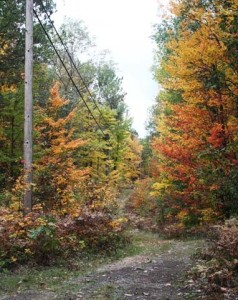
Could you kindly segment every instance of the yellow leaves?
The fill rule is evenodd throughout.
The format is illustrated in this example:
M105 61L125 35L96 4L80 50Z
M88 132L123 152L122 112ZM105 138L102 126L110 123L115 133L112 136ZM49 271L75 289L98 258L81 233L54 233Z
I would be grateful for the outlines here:
M17 91L17 87L14 85L4 85L0 86L0 92L3 93L15 93Z
M137 179L140 173L140 169L139 166L141 162L141 158L142 146L137 138L129 136L125 138L125 145L122 150L121 155L121 160L117 167L118 172L119 170L118 176L123 178L128 183L132 181Z
M171 183L170 182L166 180L162 180L161 182L157 182L152 185L152 191L150 193L151 196L158 196L163 195L166 191L168 189L171 187Z
M114 231L118 232L116 231L121 231L123 226L125 226L128 221L128 219L124 217L125 218L120 218L116 219L109 223L110 225L114 230Z
M7 44L7 42L2 40L2 38L0 38L1 45L2 47L0 49L0 56L6 56L7 52L7 51L10 47L8 42Z
M177 16L180 15L182 6L182 2L174 0L170 0L169 2L170 6L170 9L172 14Z
M158 191L163 190L168 188L171 184L167 182L163 182L161 183L154 183L152 187L154 189Z
M13 263L17 261L17 258L13 256L11 256L10 259L11 262Z
M194 31L186 29L181 30L179 34L181 38L177 39L172 39L167 43L166 47L172 51L165 63L163 61L163 66L166 71L170 75L169 78L165 78L163 82L165 88L177 90L182 90L186 100L194 91L198 91L204 88L204 83L197 78L210 74L214 65L218 68L224 69L224 62L227 49L223 41L224 35L220 29L218 24L214 24L214 19L204 15L202 16L207 20L208 24L203 24ZM196 99L193 95L194 101ZM203 14L200 11L199 14Z
M40 217L40 218L37 219L37 225L40 226L46 226L48 222L47 221L46 219Z
M202 209L201 212L202 217L201 218L201 222L210 223L215 221L218 215L218 213L213 209L215 208L205 208L207 209Z
M14 214L8 214L10 215L6 215L5 219L6 221L10 221L14 220L15 217Z
M20 227L24 227L25 225L25 223L24 222L20 222L18 223Z
M177 215L177 219L182 222L183 222L185 218L189 216L189 211L187 210L181 210Z
M161 67L158 71L158 79L165 91L160 96L156 112L157 137L153 139L152 146L154 157L152 169L155 176L150 195L158 198L165 207L175 209L172 213L177 220L186 226L207 222L214 217L213 210L229 210L228 206L234 207L231 200L222 207L215 207L213 202L224 203L222 189L231 190L236 184L235 179L230 175L236 172L237 158L238 125L237 110L238 81L237 70L236 43L237 37L237 24L234 24L234 14L238 7L238 1L232 1L227 6L224 1L220 3L213 2L214 8L209 7L200 1L187 1L181 0L174 4L174 26L166 25L170 30L158 32L158 45L163 47L157 51L163 53ZM233 5L237 8L233 11Z
M229 116L227 123L228 132L234 136L234 141L238 142L238 118L234 116Z
M32 211L35 212L43 212L43 207L41 203L37 204L36 204L32 207Z
M27 248L23 251L25 251L25 253L30 255L33 254L32 250L28 248Z

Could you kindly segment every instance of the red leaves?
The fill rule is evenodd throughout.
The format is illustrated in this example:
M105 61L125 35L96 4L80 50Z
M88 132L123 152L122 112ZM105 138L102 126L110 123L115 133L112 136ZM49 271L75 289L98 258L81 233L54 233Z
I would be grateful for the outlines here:
M180 24L173 29L166 22L157 33L158 53L161 59L157 73L157 77L164 90L159 95L157 105L154 110L155 122L157 132L152 144L154 156L153 161L158 163L154 166L152 175L157 185L166 182L170 185L161 197L168 210L179 205L181 211L188 206L194 211L197 219L194 223L212 220L211 214L206 213L210 209L217 213L221 211L219 203L228 203L225 213L232 207L237 213L237 201L237 160L238 146L237 90L238 78L235 65L237 61L235 53L228 52L229 47L228 43L235 43L237 38L234 30L230 31L229 27L224 26L224 14L230 15L230 11L223 0L220 5L215 16L206 5L194 6L194 1L180 1L179 6L175 5L177 10L176 15L171 15L171 24ZM194 17L200 22L198 26L194 26ZM237 3L233 3L233 8L237 9ZM182 18L186 10L186 18ZM167 25L168 31L164 34Z
M228 136L228 135L225 131L222 124L216 123L215 123L210 131L210 135L207 139L210 144L215 148L220 148L225 146Z

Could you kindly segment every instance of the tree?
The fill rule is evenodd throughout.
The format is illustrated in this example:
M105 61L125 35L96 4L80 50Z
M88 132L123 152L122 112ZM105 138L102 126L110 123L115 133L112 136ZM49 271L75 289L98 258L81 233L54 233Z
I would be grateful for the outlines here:
M62 113L64 108L69 102L60 97L59 92L59 85L55 84L51 90L51 97L46 108L38 108L37 114L39 118L36 127L36 131L35 168L35 201L43 206L46 211L54 209L58 210L62 213L66 213L80 205L80 188L85 176L88 172L88 169L80 169L77 165L75 152L86 143L81 138L74 138L74 129L70 126L76 113L75 109L65 116Z
M25 1L18 0L16 1L11 0L7 1L3 0L0 4L0 25L1 29L0 38L0 107L1 133L3 146L1 150L0 163L0 190L6 188L10 189L19 175L22 167L23 135L23 119L24 79L24 43L25 5ZM41 68L41 75L38 83L43 82L42 78L46 78L46 71L39 63L47 62L48 58L46 55L46 46L48 44L44 35L39 29L39 25L34 25L35 36L35 51L35 61L37 62L35 66L35 78L37 78L38 72ZM39 88L34 90L34 96L43 99L43 94L47 99L49 95L43 92L42 85ZM42 8L39 2L35 0L34 7L40 16L42 13ZM49 11L53 11L54 5L52 1L47 1L46 5ZM42 22L47 26L47 19ZM37 86L37 81L34 85Z
M159 102L156 108L159 112L156 117L157 135L152 143L158 166L155 175L154 193L164 202L167 209L167 215L174 215L186 225L197 224L201 222L210 220L218 213L226 214L237 213L237 189L235 183L237 176L237 136L236 129L238 124L237 115L237 94L235 85L237 84L237 75L234 71L234 58L237 52L231 50L230 46L235 38L234 29L235 12L238 4L234 1L215 3L211 1L182 1L173 4L173 13L172 20L162 27L155 36L158 44L164 48L158 52L162 61L156 73L158 80L165 90L159 95Z
M100 102L105 104L107 105L112 109L118 110L117 111L119 119L126 108L123 105L125 94L122 89L122 78L117 77L113 65L110 65L105 63L101 65L100 65L97 71L97 83L99 92Z
M64 64L69 71L71 76L83 95L87 93L87 89L90 89L93 94L91 87L95 73L95 65L92 57L94 54L94 44L90 36L86 27L82 21L75 21L67 19L65 23L59 28L58 32L64 44L62 44L57 34L55 32L52 38ZM51 66L56 80L60 82L62 86L61 90L71 101L72 107L77 105L77 100L79 96L75 88L72 84L71 80L66 72L64 67L56 54L52 58Z

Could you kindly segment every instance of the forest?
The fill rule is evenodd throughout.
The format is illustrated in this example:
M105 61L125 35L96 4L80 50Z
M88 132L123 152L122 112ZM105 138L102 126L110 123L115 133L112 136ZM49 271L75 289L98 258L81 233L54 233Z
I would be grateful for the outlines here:
M23 152L24 132L25 0L1 0L0 5L0 240L0 275L5 270L14 270L24 265L55 265L61 258L69 262L71 258L90 253L101 253L108 255L126 247L132 242L128 227L141 228L170 239L179 239L197 237L207 239L208 247L204 247L202 255L209 265L196 273L197 277L206 277L210 291L222 294L230 288L238 292L238 67L238 0L174 0L166 7L160 6L161 17L152 29L152 38L156 46L153 75L160 88L149 115L146 138L140 138L133 128L125 100L126 91L122 87L123 78L118 76L117 65L111 60L106 52L99 52L84 22L67 19L57 30L51 18L57 8L53 0L34 0L34 8L33 135L33 163L32 200L30 211L25 214L23 198L26 189ZM120 200L126 190L130 194L122 210ZM216 297L200 299L221 299Z

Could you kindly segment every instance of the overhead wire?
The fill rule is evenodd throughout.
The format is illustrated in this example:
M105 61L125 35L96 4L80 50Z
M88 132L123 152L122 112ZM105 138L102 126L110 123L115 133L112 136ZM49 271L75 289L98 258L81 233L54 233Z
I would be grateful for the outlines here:
M83 95L79 89L77 85L72 77L59 53L54 44L50 36L46 30L43 24L36 11L34 10L33 10L36 17L42 29L49 41L52 47L61 63L70 79L77 92L85 105L88 111L94 120L98 127L101 132L106 139L107 137L107 136L104 132L101 126L98 122L84 98Z
M107 120L105 119L104 115L98 105L94 97L88 87L84 79L74 61L67 47L57 29L55 26L53 21L52 21L50 16L42 0L40 0L40 4L41 4L44 11L47 17L59 40L67 54L75 70L87 91L91 99L95 105L105 123L105 124L109 125ZM111 132L110 128L109 129Z

